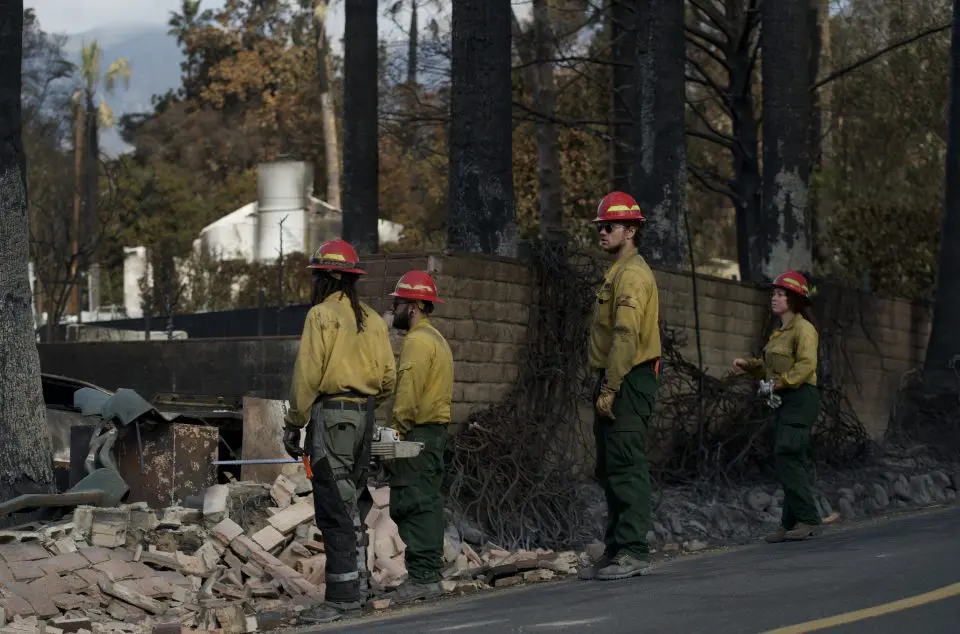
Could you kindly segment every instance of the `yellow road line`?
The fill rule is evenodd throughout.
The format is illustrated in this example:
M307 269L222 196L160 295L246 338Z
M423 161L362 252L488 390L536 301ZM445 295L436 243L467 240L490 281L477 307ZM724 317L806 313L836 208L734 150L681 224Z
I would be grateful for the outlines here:
M872 607L772 630L762 633L765 634L803 634L900 611L960 595L960 583L956 583L925 593Z

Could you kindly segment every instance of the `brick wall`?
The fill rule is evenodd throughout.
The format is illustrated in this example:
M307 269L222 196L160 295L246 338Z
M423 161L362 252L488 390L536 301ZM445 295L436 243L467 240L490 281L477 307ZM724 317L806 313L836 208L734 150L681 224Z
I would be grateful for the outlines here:
M401 275L412 269L432 270L446 304L440 305L432 321L447 336L456 362L453 413L455 422L463 421L471 411L501 401L513 384L524 342L529 311L530 272L518 262L487 257L432 255L385 255L366 259L367 274L359 284L361 298L379 313L388 309L392 301L389 297ZM239 396L247 394L265 398L286 399L299 338L293 337L194 339L167 341L107 341L39 344L42 371L77 378L111 389L130 387L149 399L161 392ZM392 337L394 350L398 355L402 336Z
M382 313L391 303L389 296L401 274L414 268L432 270L446 303L439 306L432 320L448 339L455 358L454 419L461 422L473 411L501 401L514 385L525 341L531 294L532 273L519 262L496 258L462 255L425 254L421 255L387 255L366 259L367 276L359 284L363 300ZM285 398L297 347L297 337L196 339L182 341L59 343L39 345L43 372L74 377L110 388L131 387L150 397L159 391L234 396L249 394L269 398ZM872 436L882 436L896 389L905 370L921 365L930 326L926 308L903 301L878 298L824 288L817 306L843 346L832 351L836 371L851 372L861 388L850 387L847 395ZM759 349L769 317L768 296L763 288L702 276L697 281L702 349L706 371L719 376L727 371L733 358ZM663 321L687 331L686 357L696 360L692 281L689 276L657 271ZM395 352L399 351L400 336L393 338Z

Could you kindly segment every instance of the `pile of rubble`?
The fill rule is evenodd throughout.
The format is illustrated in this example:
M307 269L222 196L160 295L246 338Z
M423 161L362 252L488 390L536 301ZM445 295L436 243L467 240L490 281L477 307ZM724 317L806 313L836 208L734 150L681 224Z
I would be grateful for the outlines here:
M245 632L263 631L292 624L298 612L323 600L325 559L323 539L316 528L309 481L280 475L272 486L245 482L209 487L199 508L172 507L154 511L141 502L114 508L77 507L71 519L30 530L0 532L0 634L37 632L172 633L200 631ZM580 563L577 554L543 551L510 553L489 543L477 552L452 529L445 537L444 587L449 593L549 579L574 572ZM404 546L389 515L389 489L372 489L375 505L366 519L369 537L368 559L375 610L389 606L389 589L401 584L406 574L403 558Z

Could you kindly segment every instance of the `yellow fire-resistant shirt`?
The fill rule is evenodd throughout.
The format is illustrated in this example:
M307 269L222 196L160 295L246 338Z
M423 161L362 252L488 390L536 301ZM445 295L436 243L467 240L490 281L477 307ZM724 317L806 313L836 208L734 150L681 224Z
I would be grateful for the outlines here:
M382 317L365 304L360 304L365 315L364 330L357 332L356 318L348 298L341 293L334 293L310 310L306 318L293 374L287 423L301 428L307 424L313 404L319 394L333 395L351 391L367 396L374 396L379 401L388 398L394 391L396 375L393 352L388 338L388 329Z
M818 342L818 334L814 326L801 315L796 315L787 326L776 329L771 335L764 349L763 358L748 358L747 373L756 378L775 379L775 389L799 387L804 384L816 385L816 377Z
M594 371L605 371L607 384L612 390L618 391L624 377L634 366L661 357L661 344L659 332L659 313L658 292L654 275L642 256L638 254L635 247L631 247L631 253L615 262L608 272L598 293L590 332L588 353L590 369Z
M422 318L406 335L400 354L396 396L391 427L402 432L408 431L416 425L432 423L447 424L451 419L451 404L453 393L453 359L451 350L446 340L426 318Z

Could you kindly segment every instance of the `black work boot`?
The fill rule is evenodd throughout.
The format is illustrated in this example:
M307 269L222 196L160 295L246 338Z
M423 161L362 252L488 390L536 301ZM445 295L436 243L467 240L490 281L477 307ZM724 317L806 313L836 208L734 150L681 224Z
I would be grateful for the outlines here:
M596 578L599 580L619 580L649 574L652 569L651 563L648 555L638 556L625 552L619 552L611 561L609 565L599 570Z
M612 557L605 552L594 562L578 571L578 579L583 580L595 580L600 570L610 565L612 561Z
M337 621L348 615L359 615L361 610L361 605L359 601L355 602L339 602L329 601L308 609L300 613L298 619L300 623L307 624L323 624Z
M439 597L443 595L444 591L440 582L433 582L423 583L408 579L395 590L384 597L390 599L392 603L401 604L413 602L419 600L425 600Z

